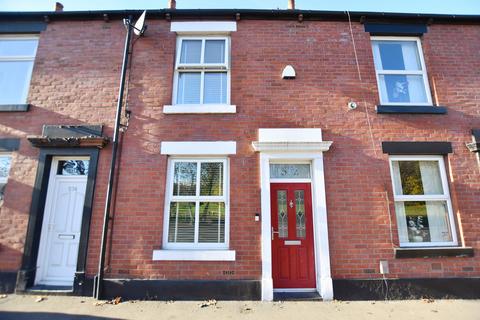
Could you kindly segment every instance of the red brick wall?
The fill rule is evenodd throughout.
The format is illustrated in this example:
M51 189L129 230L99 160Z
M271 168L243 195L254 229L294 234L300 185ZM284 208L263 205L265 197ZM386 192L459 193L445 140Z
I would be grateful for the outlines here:
M334 141L331 150L325 153L325 175L332 271L333 278L378 278L378 260L389 260L391 277L480 277L480 258L394 259L393 248L398 242L387 154L382 154L381 141L451 141L455 150L446 161L450 176L450 186L459 237L468 245L480 250L478 236L480 193L480 173L476 157L465 148L465 142L471 141L470 130L479 127L479 77L480 27L473 25L432 25L422 41L431 88L435 87L439 104L448 107L448 115L376 115L375 106L379 100L369 36L358 23L352 24L363 82L359 82L348 22L312 22L241 20L232 36L231 103L237 105L237 113L228 115L164 115L162 105L171 104L175 35L169 32L169 23L163 20L151 20L145 37L135 43L127 104L132 111L129 127L123 138L119 180L107 274L113 277L183 279L259 279L261 275L260 223L254 221L255 212L260 212L259 158L249 144L257 139L257 128L284 127L322 127L324 139ZM112 126L124 33L119 20L108 22L52 22L41 37L29 98L34 107L30 113L0 115L2 135L24 136L33 133L38 134L43 124L100 122ZM167 157L159 154L160 141L179 141L183 140L237 140L237 154L230 157L230 224L230 246L237 254L236 262L180 262L152 261L152 250L161 248ZM23 244L38 151L23 140L20 150L15 156L5 202L0 212L1 232L0 269L17 269ZM110 149L101 152L89 247L87 267L90 276L96 272ZM297 73L296 80L281 80L281 71L286 64L294 65ZM355 110L348 110L347 103L352 99L360 106ZM224 275L224 271L234 271L234 275Z
M19 268L26 234L33 187L35 180L39 150L32 147L26 139L26 135L40 135L44 124L103 124L105 133L110 136L114 118L119 75L122 58L123 38L123 27L118 23L106 24L102 22L50 22L47 31L41 33L31 83L28 101L32 105L28 113L0 113L0 137L21 137L20 149L13 153L12 167L5 193L5 201L0 210L0 270L14 270ZM97 231L100 217L102 213L109 161L110 148L108 146L100 155L92 228L92 243L98 243Z

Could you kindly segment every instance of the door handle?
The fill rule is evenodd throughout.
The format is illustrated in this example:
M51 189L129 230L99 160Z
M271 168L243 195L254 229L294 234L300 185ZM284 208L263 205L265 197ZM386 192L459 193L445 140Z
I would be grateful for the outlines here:
M279 235L279 231L275 231L273 227L271 227L271 237L273 241L274 239L274 235L275 233Z

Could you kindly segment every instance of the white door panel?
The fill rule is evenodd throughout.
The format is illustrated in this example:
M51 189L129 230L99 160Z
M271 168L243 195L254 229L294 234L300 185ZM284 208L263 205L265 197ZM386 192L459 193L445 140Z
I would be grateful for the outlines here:
M36 284L53 285L73 285L73 281L76 268L80 236L87 179L87 173L75 175L63 175L59 167L66 160L54 158L52 162L52 171L50 176L40 243L39 255L37 263ZM83 159L75 158L75 160L85 160Z

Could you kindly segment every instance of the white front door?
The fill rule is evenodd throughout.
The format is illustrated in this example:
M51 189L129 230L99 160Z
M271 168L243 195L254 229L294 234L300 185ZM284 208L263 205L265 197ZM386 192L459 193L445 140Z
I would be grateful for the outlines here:
M48 187L41 234L37 264L35 284L62 286L72 286L76 269L86 188L88 173L89 157L53 157Z

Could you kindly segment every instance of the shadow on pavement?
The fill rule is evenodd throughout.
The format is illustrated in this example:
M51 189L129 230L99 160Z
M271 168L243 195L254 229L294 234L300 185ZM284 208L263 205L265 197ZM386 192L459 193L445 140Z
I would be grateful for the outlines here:
M122 320L119 318L101 317L85 315L71 314L60 313L44 312L29 312L7 311L0 311L0 319L3 320L78 320L82 319L89 320Z

